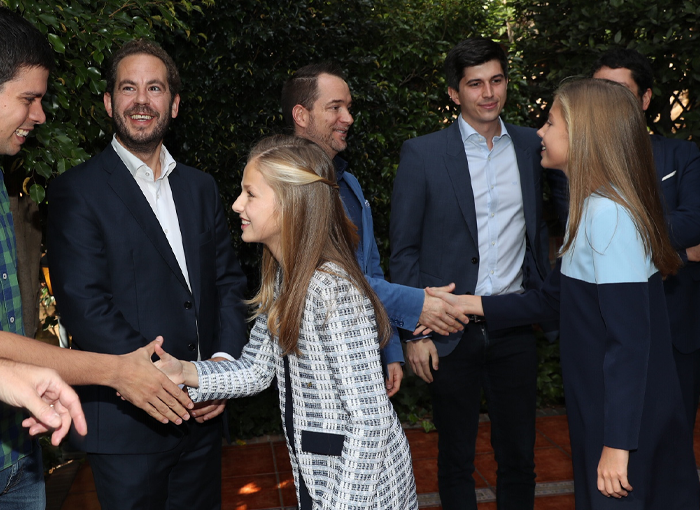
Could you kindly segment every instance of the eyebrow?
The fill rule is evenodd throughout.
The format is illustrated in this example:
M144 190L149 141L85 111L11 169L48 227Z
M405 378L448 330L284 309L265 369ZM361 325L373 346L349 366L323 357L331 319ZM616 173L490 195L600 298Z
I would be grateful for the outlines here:
M20 92L20 96L27 98L43 98L43 97L45 93L41 92L30 91L26 91L21 93Z
M335 99L328 101L325 106L329 106L337 104L346 104L346 103L344 100L340 99ZM351 102L347 103L347 104L351 104Z
M489 80L492 80L498 78L505 78L504 74L503 73L499 73L490 77ZM483 81L483 79L479 78L475 78L470 80L469 79L466 83L468 84Z
M166 84L162 81L158 79L154 79L147 82L146 81L146 85L154 85L154 84L162 86L163 88L167 88ZM125 79L121 81L120 81L118 85L120 87L124 85L136 85L138 84L134 81L129 79Z

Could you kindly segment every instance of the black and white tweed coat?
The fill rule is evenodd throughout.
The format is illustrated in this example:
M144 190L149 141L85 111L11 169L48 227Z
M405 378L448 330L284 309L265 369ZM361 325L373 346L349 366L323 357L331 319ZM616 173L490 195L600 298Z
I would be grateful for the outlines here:
M344 273L338 266L328 263L314 273L309 285L298 344L301 356L289 355L289 362L293 404L294 450L288 445L296 486L301 475L311 495L314 510L369 509L418 509L416 491L408 442L386 393L379 353L374 311L369 300L344 277ZM259 316L240 359L233 362L196 362L200 388L188 390L193 400L198 401L245 396L257 393L269 386L273 377L277 374L281 412L284 417L286 397L283 357L278 343L268 332L266 316Z

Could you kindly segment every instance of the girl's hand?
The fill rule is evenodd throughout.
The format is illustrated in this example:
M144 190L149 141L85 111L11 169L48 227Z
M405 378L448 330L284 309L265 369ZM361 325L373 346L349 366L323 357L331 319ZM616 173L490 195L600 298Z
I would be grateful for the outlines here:
M160 359L154 363L156 367L164 373L174 384L185 384L184 368L182 362L167 353L160 345L155 345L155 352L159 357Z
M621 498L628 495L628 492L633 490L627 478L627 469L629 458L629 451L604 446L599 463L597 471L597 487L600 492L607 497Z

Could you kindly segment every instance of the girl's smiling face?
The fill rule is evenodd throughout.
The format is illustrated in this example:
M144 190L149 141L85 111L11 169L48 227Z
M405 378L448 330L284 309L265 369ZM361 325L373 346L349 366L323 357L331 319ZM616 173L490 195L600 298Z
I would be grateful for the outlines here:
M257 161L254 159L245 166L242 182L242 192L231 207L241 217L242 241L249 243L263 243L269 248L275 258L280 262L280 225L276 197L274 191L269 185L258 168Z
M562 113L562 109L558 100L555 100L549 112L547 121L544 125L537 133L542 140L542 147L541 154L543 168L557 169L561 170L568 175L567 168L569 144L568 131L567 126Z

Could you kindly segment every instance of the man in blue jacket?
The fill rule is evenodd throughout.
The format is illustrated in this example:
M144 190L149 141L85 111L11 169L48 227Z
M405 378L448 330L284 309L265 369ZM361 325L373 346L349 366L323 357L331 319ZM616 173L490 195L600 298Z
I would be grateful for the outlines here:
M297 135L311 140L321 146L334 161L342 199L349 217L357 227L360 240L357 253L358 261L365 275L384 306L394 327L392 341L384 348L383 357L388 366L387 390L390 397L399 390L403 374L401 366L403 355L396 327L413 331L420 325L445 335L462 329L460 322L467 318L456 309L439 299L427 295L424 290L389 283L385 279L380 264L380 258L374 234L370 203L365 198L358 180L347 170L349 164L337 155L347 147L346 137L353 122L351 112L352 98L342 70L332 62L303 66L285 83L282 93L282 109L286 124ZM443 288L448 291L454 289L451 285Z
M692 142L668 138L655 134L651 138L658 180L662 194L669 233L672 243L685 264L676 275L668 276L664 283L669 318L671 327L674 355L690 427L694 426L700 391L700 290L700 267L697 246L700 242L700 149ZM617 82L627 87L639 98L642 109L647 110L652 96L653 72L649 60L634 49L613 49L600 56L593 68L593 77Z

